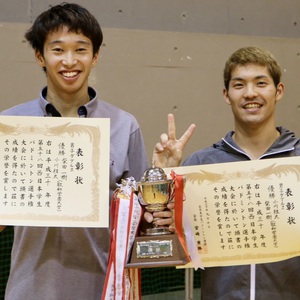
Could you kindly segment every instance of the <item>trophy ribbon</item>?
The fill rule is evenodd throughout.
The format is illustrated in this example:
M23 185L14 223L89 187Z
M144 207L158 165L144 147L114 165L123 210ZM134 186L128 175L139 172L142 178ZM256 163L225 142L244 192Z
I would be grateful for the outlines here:
M133 188L136 184L132 177L122 181L122 185L114 192L112 199L110 214L111 220L111 225L110 248L108 262L108 267L102 296L101 300L141 300L140 276L140 272L137 268L125 269L125 265L130 255L130 251L137 233L138 226L142 215L142 209L139 203L137 195L134 193Z
M175 201L175 228L178 235L179 240L182 246L187 257L189 258L189 253L186 244L182 225L183 223L183 204L184 192L183 194L184 186L184 177L181 175L176 174L172 169L171 175L174 181L175 189L174 193Z

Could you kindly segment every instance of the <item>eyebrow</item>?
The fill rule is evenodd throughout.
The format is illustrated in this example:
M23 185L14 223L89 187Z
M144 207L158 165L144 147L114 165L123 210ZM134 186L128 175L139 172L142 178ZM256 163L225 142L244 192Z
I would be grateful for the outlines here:
M91 44L90 42L83 40L79 40L74 43L79 44L90 46ZM58 44L62 44L65 42L61 40L55 40L50 42L49 41L48 45Z
M257 79L255 80L260 79L271 78L270 76L266 75L259 75L257 76L253 79ZM232 80L236 80L237 81L242 80L246 80L242 77L236 76L238 77L234 77L230 79Z

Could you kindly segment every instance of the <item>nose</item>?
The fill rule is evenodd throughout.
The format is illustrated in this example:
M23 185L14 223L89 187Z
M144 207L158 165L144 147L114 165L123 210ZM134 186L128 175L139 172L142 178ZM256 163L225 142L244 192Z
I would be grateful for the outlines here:
M251 84L250 86L250 84L246 86L244 96L246 98L256 98L258 96L255 86Z
M75 56L75 54L71 52L66 52L62 60L62 64L67 67L71 67L77 64L76 54Z

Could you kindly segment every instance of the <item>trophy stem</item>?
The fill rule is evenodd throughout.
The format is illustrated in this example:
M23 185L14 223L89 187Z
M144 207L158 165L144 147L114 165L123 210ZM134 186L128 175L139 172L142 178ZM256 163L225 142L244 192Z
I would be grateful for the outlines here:
M173 233L169 231L168 228L164 227L151 227L153 228L148 228L144 230L144 235L153 236L158 235L162 235L171 234Z

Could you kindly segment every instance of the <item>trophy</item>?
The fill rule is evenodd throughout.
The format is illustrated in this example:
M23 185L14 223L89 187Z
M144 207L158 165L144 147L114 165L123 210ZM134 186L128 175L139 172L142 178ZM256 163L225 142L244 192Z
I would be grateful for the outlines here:
M157 225L157 218L154 218L153 222L146 227L141 229L142 230L140 236L136 237L132 249L130 260L127 265L129 267L137 267L137 268L169 266L174 266L186 264L188 260L176 233L170 232L168 226L163 226ZM140 204L145 207L145 210L152 213L155 212L168 210L167 205L174 195L174 184L173 179L168 179L167 176L161 168L155 166L152 160L152 167L145 171L138 185L138 196Z

